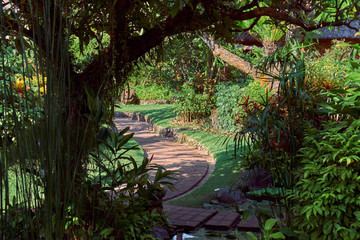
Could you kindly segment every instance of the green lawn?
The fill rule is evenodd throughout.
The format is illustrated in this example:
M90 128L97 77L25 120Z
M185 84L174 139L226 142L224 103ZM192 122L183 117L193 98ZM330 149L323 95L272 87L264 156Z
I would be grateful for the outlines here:
M116 111L121 112L135 112L140 113L149 117L154 122L159 126L166 127L174 127L169 124L169 120L170 121L177 115L173 112L172 105L173 104L161 104L157 105L120 105L120 108L116 108Z
M167 203L186 206L200 207L203 203L208 202L215 194L215 189L220 188L230 188L235 184L238 177L239 163L240 159L235 159L234 154L234 145L231 138L227 140L228 144L225 144L226 137L197 130L185 130L181 132L203 144L213 155L216 160L216 168L207 182L189 194L182 197L176 200L170 201ZM162 105L126 105L116 111L127 112L137 112L149 116L157 125L165 127L171 127L169 123L175 116L172 110L171 104L166 104Z
M239 158L235 158L234 151L234 146L232 139L228 139L227 143L224 143L227 137L219 135L192 130L186 130L181 132L201 143L211 152L216 160L216 164L215 169L208 181L192 192L178 199L168 202L168 204L181 205L186 206L201 207L203 203L209 202L211 198L213 198L215 194L215 190L219 188L229 188L237 183L239 168Z

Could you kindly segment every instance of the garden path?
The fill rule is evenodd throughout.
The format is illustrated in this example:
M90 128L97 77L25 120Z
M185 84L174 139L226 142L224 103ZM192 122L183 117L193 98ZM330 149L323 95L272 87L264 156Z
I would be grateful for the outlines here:
M150 126L145 122L140 122L129 117L117 117L114 121L119 131L126 127L130 127L130 132L134 132L134 139L141 145L145 152L146 157L152 158L152 163L158 164L164 167L168 170L177 171L176 179L172 181L175 187L175 191L167 190L163 201L167 201L184 195L190 192L204 183L210 176L215 166L214 160L205 153L185 145L174 142L172 138L164 138L151 131ZM168 217L170 223L174 226L179 238L175 239L182 239L182 232L190 232L205 227L206 229L227 231L236 229L240 231L259 231L257 219L253 216L246 222L243 222L239 214L235 212L219 212L216 210L210 209L186 207L182 206L164 205L164 211Z
M139 122L130 118L116 118L114 121L119 130L129 126L130 128L130 132L134 132L134 138L141 146L144 150L148 158L152 158L152 163L160 165L164 167L168 170L176 171L175 180L170 180L174 183L175 191L171 191L167 189L166 194L163 200L165 201L173 199L188 193L206 181L211 174L215 164L211 157L199 150L190 147L186 145L177 143L172 140L172 138L167 138L161 137L152 132L148 124L144 122Z

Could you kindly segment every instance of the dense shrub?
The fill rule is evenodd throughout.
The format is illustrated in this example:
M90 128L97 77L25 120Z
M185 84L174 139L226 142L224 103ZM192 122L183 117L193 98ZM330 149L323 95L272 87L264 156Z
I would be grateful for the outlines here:
M131 86L131 87L135 92L138 98L142 100L160 100L165 99L169 100L173 98L174 95L170 89L162 85L154 83L147 85L141 85Z
M190 122L196 119L203 119L209 117L211 114L211 109L212 105L207 94L196 94L194 88L191 86L185 84L182 86L182 90L175 98L175 102L173 106L174 110L177 114L183 121Z
M219 128L226 131L230 132L234 131L237 127L236 126L237 118L244 113L241 113L242 107L240 104L246 99L252 101L263 102L265 95L265 86L260 86L260 83L256 81L252 81L246 86L243 84L233 84L223 83L217 86L217 93L215 94L216 100L216 104L219 121Z
M360 239L360 178L359 174L360 170L360 120L355 120L351 125L345 128L343 124L334 122L329 122L324 124L324 130L319 130L311 127L307 132L304 144L304 148L301 149L300 154L304 165L301 175L301 181L297 184L298 192L294 197L299 203L294 206L294 211L298 214L297 223L298 228L306 234L311 235L311 239Z
M326 122L319 128L312 127L308 129L304 143L304 147L300 151L299 157L301 157L303 166L300 172L300 181L297 185L297 192L291 197L297 201L294 210L298 215L297 228L305 235L310 235L312 239L360 239L360 179L359 175L360 169L360 115L359 111L360 101L360 75L359 70L360 64L353 62L353 72L347 76L348 81L343 83L342 87L335 88L325 93L328 102L319 105L326 114L332 116L332 121Z
M343 45L337 41L334 41L332 47L328 49L322 54L315 52L307 57L305 62L306 66L306 83L309 89L310 93L316 94L321 91L333 89L335 87L342 86L343 81L345 81L346 72L351 70L352 63L348 60L352 55L352 48L348 46Z
M267 98L264 104L255 103L249 104L246 109L249 114L241 120L242 126L237 135L249 149L242 163L246 168L264 167L272 172L275 186L281 186L281 196L272 207L281 206L281 212L285 213L287 226L301 235L299 239L359 239L360 227L359 195L360 191L359 177L360 167L360 133L359 111L360 101L360 64L356 61L345 61L343 56L351 56L351 50L335 46L322 57L311 59L312 63L306 60L302 54L298 53L294 59L282 58L283 62L275 61L278 65L283 64L283 75L277 77L280 81L280 88L276 95L271 98ZM279 213L271 212L267 217L273 217ZM348 70L354 70L350 75Z

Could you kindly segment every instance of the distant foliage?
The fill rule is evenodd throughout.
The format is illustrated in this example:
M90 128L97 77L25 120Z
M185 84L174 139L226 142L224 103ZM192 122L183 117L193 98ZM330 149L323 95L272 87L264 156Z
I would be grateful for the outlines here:
M88 42L81 42L78 37L72 36L70 38L70 42L69 51L72 57L72 61L74 68L75 72L80 72L84 70L94 59L94 58L99 52L99 50L101 50L105 47L109 45L110 39L109 35L105 34L102 38L100 42L95 39L93 39Z
M46 94L46 78L40 74L36 74L33 72L33 68L29 60L25 64L20 56L17 56L18 52L10 46L7 47L3 46L1 50L4 55L0 55L0 61L3 61L7 65L4 70L0 72L0 143L0 148L4 145L8 145L16 142L15 135L16 130L21 132L28 128L35 120L37 118L39 119L42 113L42 108L44 104L44 94ZM21 67L18 66L23 66L27 70L27 74L21 74ZM9 68L10 65L15 67Z
M153 84L131 86L131 89L133 89L140 100L160 100L165 99L169 100L173 98L174 96L173 92L168 88L162 85L154 83L151 83Z
M216 103L217 111L219 122L219 128L224 130L231 131L235 129L236 116L240 110L239 104L241 100L241 95L239 94L242 86L239 84L234 84L232 85L226 83L220 84L217 88L217 93L215 94L216 98Z
M181 119L186 122L190 122L196 119L203 119L209 117L211 114L211 102L209 98L209 95L205 94L196 94L193 87L186 84L182 86L182 90L178 95L174 97L175 101L173 106L174 110Z
M141 85L155 83L160 84L176 91L180 91L182 84L187 84L194 85L196 93L203 93L212 95L214 92L214 87L220 82L224 82L234 81L243 76L243 73L219 59L213 56L212 52L204 42L200 38L195 35L187 34L179 34L165 40L162 47L163 53L162 57L156 61L148 59L144 62L141 62L130 75L130 81L136 85ZM239 52L230 44L224 46L233 52Z
M335 41L331 48L327 49L323 55L317 52L307 57L305 62L306 66L306 83L309 88L310 92L314 92L315 94L321 91L333 89L335 87L342 86L342 82L345 81L346 72L351 71L351 62L347 60L353 55L353 50L351 47L343 45L337 41Z
M216 100L217 113L219 117L219 128L228 132L236 131L236 124L238 121L239 115L243 114L242 107L241 103L247 99L251 101L255 101L262 102L265 95L265 86L260 86L260 83L256 81L251 81L248 85L236 83L234 84L222 83L217 86L217 93L215 94Z

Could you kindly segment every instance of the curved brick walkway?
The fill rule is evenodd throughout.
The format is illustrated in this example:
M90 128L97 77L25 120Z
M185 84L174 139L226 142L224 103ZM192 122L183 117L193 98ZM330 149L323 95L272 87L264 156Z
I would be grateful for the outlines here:
M199 186L209 178L215 166L214 160L203 152L183 144L176 143L170 138L164 138L157 135L149 129L149 124L128 118L116 118L114 121L118 129L122 129L126 127L130 126L130 132L135 132L134 139L142 146L148 158L153 156L153 162L162 166L169 170L177 171L177 179L173 181L176 190L172 192L168 190L163 200L165 201L170 200L188 193ZM259 231L257 219L253 216L246 222L240 221L240 215L235 212L221 212L211 209L195 208L179 206L165 205L164 212L168 217L169 221L175 228L179 239L182 239L182 232L190 232L205 227L206 229L227 231L236 229L242 231Z
M163 200L165 201L170 200L190 192L192 190L201 184L210 176L212 171L214 168L214 162L211 157L200 151L183 144L176 143L170 138L165 138L158 136L149 129L149 125L144 122L139 122L130 118L116 118L114 121L118 129L120 130L126 127L130 126L130 132L134 132L134 138L142 147L146 153L148 158L153 157L152 162L162 166L169 170L176 171L176 180L172 180L176 190L172 191L168 190Z

